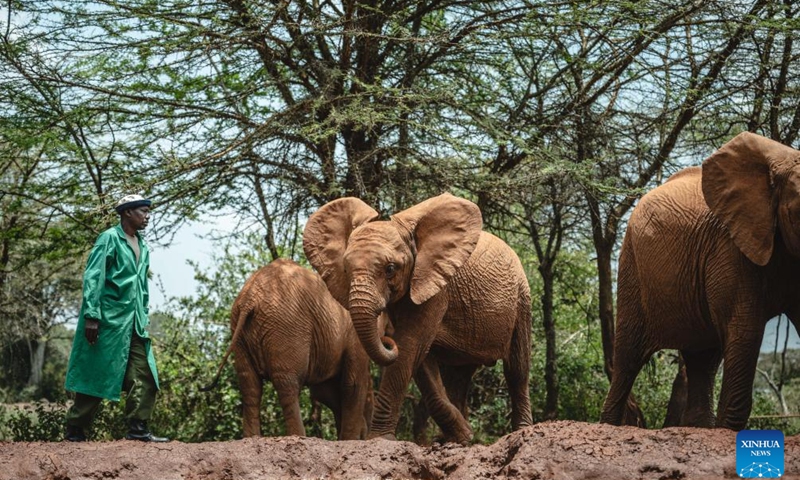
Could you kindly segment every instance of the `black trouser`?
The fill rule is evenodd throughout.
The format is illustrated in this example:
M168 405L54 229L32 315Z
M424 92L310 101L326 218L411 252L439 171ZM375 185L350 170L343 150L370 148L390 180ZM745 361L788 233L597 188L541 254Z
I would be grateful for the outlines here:
M148 421L153 413L157 391L155 380L149 365L144 340L134 333L131 340L130 351L122 389L126 392L125 418L129 423L135 420ZM66 421L68 425L88 428L92 423L98 408L103 399L99 397L76 393L75 401L68 411L66 417Z

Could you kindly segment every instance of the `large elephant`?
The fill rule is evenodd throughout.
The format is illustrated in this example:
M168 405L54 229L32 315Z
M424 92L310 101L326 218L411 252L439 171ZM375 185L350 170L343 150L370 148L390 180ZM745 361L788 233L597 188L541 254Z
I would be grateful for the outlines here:
M300 390L308 384L312 398L329 407L334 414L339 439L366 439L372 412L372 381L369 368L369 359L355 333L347 310L333 298L319 275L287 259L278 259L259 269L247 280L232 307L231 318L232 340L217 372L214 384L231 351L235 352L234 360L243 402L243 427L245 436L260 436L260 409L264 379L272 380L283 411L287 435L305 435L299 404ZM387 316L382 316L376 329L384 328Z
M776 142L751 133L738 134L697 167L688 168L672 176L667 182L644 195L630 217L619 260L617 329L615 335L612 381L600 421L619 425L626 398L641 367L654 352L661 349L679 349L685 362L687 381L687 405L681 423L690 426L716 426L739 430L745 427L752 407L752 390L756 366L766 321L784 312L797 327L800 316L800 152ZM724 371L716 418L712 410L714 375L724 358Z
M430 413L448 440L464 443L471 439L472 433L464 414L469 381L479 366L493 364L502 358L512 406L513 429L532 424L528 380L531 335L530 290L521 264L515 253L501 239L482 231L482 218L478 206L466 200L444 193L394 215L388 221L378 221L379 213L357 198L342 198L326 204L311 216L304 230L304 249L309 260L322 276L335 298L348 307L359 339L372 360L385 367L375 404L370 437L394 438L404 396L413 375ZM378 317L388 311L394 330L393 338L382 337ZM452 403L447 397L440 374L439 364L447 364L452 384Z

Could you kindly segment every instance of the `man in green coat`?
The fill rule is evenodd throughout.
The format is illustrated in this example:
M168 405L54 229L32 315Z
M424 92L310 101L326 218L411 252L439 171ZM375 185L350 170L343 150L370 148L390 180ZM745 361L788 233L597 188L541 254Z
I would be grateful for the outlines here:
M158 375L147 328L149 324L148 314L149 292L147 273L149 268L149 250L140 233L148 224L151 201L138 195L127 195L120 200L115 208L120 215L120 224L101 233L89 256L84 275L82 304L66 377L66 389L75 392L76 397L66 416L67 425L65 438L70 441L86 441L85 429L89 428L103 398L119 402L121 390L127 391L125 414L129 429L126 439L161 442L169 439L154 436L148 429L147 423L152 413L158 388Z

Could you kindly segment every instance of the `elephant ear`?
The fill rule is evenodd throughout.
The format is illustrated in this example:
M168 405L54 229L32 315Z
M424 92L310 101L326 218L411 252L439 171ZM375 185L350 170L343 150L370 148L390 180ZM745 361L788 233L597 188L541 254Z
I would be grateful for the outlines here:
M303 246L305 254L311 264L320 274L334 298L346 308L349 286L344 270L343 257L351 232L361 225L379 218L379 213L360 199L353 197L346 197L335 200L324 205L310 217L304 229L303 236Z
M416 304L421 304L435 295L446 285L455 273L469 258L476 246L482 229L482 218L479 208L470 201L447 194L432 198L392 216L391 220L400 225L413 235L417 250L410 288L411 300Z
M773 253L777 213L777 200L774 194L773 178L791 157L796 157L796 151L777 142L749 132L743 132L725 144L702 163L702 189L705 200L710 209L728 229L734 242L743 254L756 265L765 266L769 261Z

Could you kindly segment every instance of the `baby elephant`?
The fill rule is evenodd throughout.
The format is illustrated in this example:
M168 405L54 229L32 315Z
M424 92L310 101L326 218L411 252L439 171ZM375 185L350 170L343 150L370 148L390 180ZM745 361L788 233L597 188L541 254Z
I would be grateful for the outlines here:
M256 271L246 282L232 307L231 316L232 339L210 388L218 381L219 375L231 351L235 352L234 361L243 403L243 421L244 437L261 435L259 414L264 380L271 380L278 395L285 419L287 435L305 436L305 431L301 417L299 398L301 388L308 384L312 398L330 408L334 414L339 439L365 439L368 432L372 411L372 381L369 369L369 359L354 331L348 312L331 295L322 279L315 273L289 260L279 259Z

